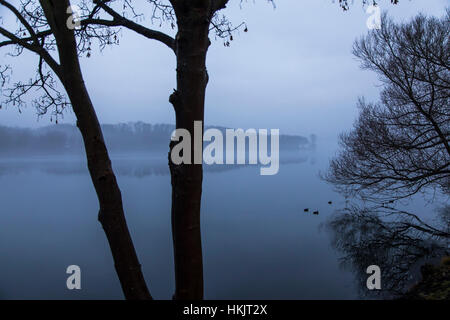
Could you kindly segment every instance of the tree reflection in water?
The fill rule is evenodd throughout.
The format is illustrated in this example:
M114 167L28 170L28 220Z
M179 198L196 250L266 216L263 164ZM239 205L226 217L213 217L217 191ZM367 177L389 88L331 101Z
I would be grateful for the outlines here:
M450 226L450 206L446 206L440 209L436 219L431 225L412 213L384 206L370 208L353 205L335 213L323 226L331 235L332 245L341 255L340 259L341 267L350 270L355 273L358 289L362 298L393 298L403 295L420 277L420 267L425 263L437 260L444 256L449 254ZM381 290L368 290L366 284L367 279L370 275L365 272L369 265L378 265L381 270Z

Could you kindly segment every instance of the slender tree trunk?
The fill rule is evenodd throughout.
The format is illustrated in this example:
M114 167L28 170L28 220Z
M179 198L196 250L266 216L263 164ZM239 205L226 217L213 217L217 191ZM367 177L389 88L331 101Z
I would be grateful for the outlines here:
M169 163L172 187L172 210L171 214L174 251L176 288L174 299L191 300L203 299L203 276L202 253L200 222L200 215L203 173L201 164L194 164L194 143L192 143L191 164L176 165L171 161L169 152ZM178 10L177 15L178 31L176 39L177 73L177 88L171 96L170 101L174 107L176 116L176 129L187 129L194 138L194 121L204 121L205 92L208 80L208 76L206 68L206 55L210 42L208 36L209 30L210 8L195 8L191 5L186 5L185 10ZM171 151L175 143L171 142L170 149Z
M60 71L59 75L68 95L77 119L77 125L82 135L86 153L89 172L99 200L100 209L98 218L102 225L107 237L110 246L118 276L126 299L152 299L147 288L129 231L125 219L121 194L111 163L98 119L83 80L78 58L74 32L66 27L67 16L66 11L69 4L69 0L40 0L42 6L56 39L60 62Z

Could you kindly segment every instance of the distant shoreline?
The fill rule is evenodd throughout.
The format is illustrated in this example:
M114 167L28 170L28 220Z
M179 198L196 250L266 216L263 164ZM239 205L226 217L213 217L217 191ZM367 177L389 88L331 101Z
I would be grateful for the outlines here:
M14 157L60 155L84 155L84 148L81 136L75 125L61 124L37 128L23 128L0 126L0 157ZM142 122L129 122L131 123L113 124L115 125L107 124L102 125L103 134L109 150L111 154L115 155L126 154L146 154L155 152L166 154L171 135L176 126L167 124L150 124ZM292 151L309 150L314 149L315 145L316 136L312 135L308 138L298 135L282 135L280 137L280 150L285 151ZM222 131L226 131L226 127L213 127Z

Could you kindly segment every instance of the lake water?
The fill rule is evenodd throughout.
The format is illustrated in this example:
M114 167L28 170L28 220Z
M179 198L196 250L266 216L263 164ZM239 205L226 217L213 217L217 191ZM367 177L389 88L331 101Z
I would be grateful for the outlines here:
M336 209L343 206L344 200L318 177L318 172L325 169L336 148L334 143L319 145L315 151L301 151L281 157L280 172L273 176L260 176L258 166L242 166L205 168L202 208L202 235L204 259L205 299L347 299L358 298L357 284L353 274L339 266L339 254L330 246L330 236L319 228ZM83 158L46 158L1 159L0 167L0 299L122 299L123 297L105 235L97 220L98 204ZM131 156L113 157L113 162L122 192L127 220L150 291L155 299L170 299L174 291L174 279L170 216L171 189L166 156ZM80 265L82 274L81 289L69 291L66 287L66 267L73 264ZM319 210L320 215L313 215L311 210ZM304 213L303 208L311 208L309 213Z

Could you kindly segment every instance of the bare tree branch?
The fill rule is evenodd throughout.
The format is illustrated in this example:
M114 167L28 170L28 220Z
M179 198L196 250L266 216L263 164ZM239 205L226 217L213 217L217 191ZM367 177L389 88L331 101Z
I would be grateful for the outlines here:
M361 60L362 67L377 72L383 84L380 103L373 104L367 103L362 98L359 102L360 114L352 132L341 135L340 140L343 150L330 164L330 170L325 178L336 186L338 190L348 195L357 195L364 199L383 201L404 198L429 189L433 190L437 188L446 194L450 189L450 111L448 107L450 98L450 47L449 40L450 36L449 13L440 19L419 15L410 22L399 25L394 24L389 18L383 16L382 29L370 32L367 36L354 43L354 55Z

